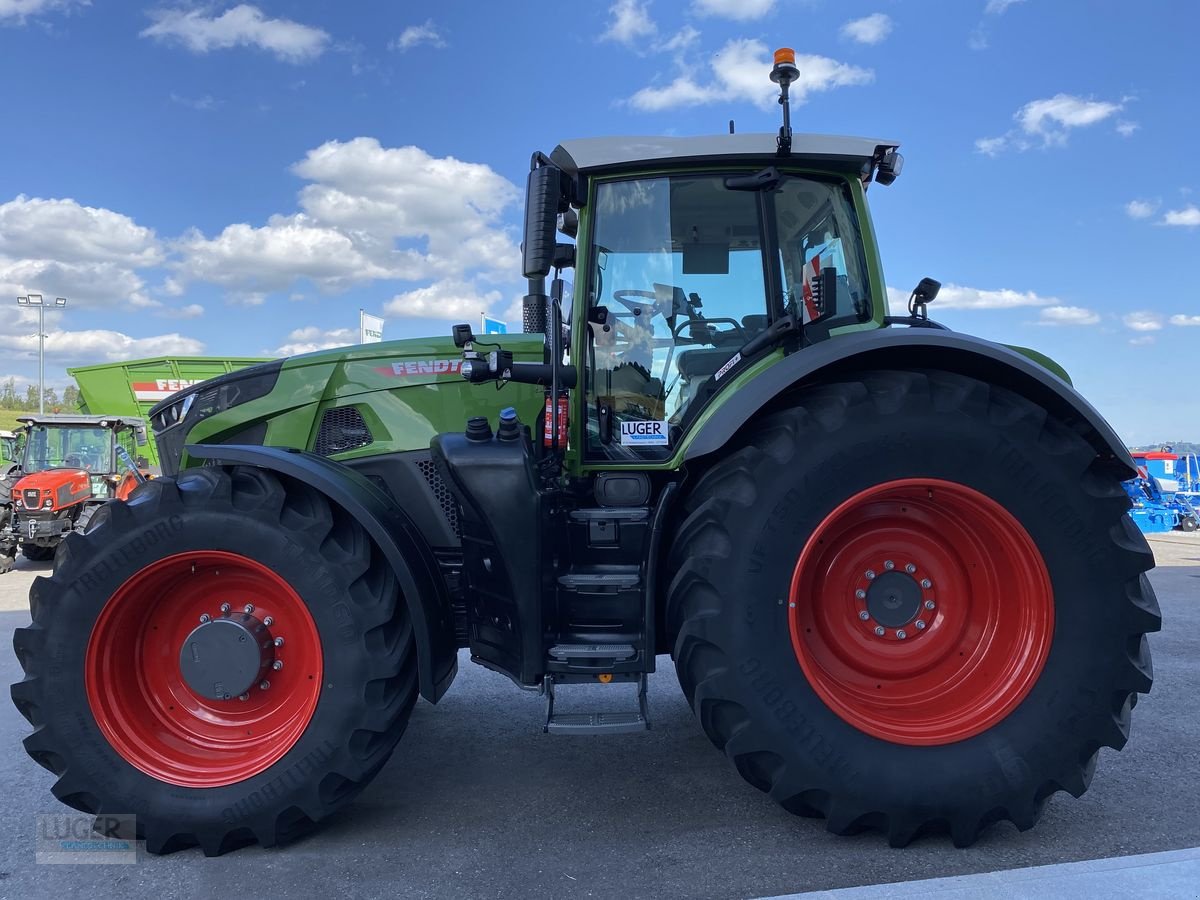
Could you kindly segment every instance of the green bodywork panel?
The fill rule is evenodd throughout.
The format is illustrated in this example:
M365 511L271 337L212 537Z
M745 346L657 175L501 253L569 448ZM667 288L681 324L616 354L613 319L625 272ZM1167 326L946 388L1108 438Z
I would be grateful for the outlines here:
M267 394L211 416L193 426L186 437L189 443L236 443L237 433L266 423L265 445L312 449L324 411L331 408L354 407L360 412L374 439L369 445L329 457L338 461L389 453L428 449L433 435L462 430L467 417L481 415L495 422L498 410L513 405L524 422L534 422L544 402L540 386L509 384L498 390L494 383L470 384L459 375L461 353L449 337L399 340L310 353L285 360L274 388ZM542 335L503 335L504 346L520 361L542 362ZM200 463L185 456L181 467Z

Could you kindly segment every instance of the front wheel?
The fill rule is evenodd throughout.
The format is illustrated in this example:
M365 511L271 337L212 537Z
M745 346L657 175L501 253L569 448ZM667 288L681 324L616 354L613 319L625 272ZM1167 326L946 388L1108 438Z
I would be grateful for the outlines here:
M135 814L138 834L152 853L198 844L211 856L256 840L267 846L289 839L350 801L381 769L404 730L418 690L411 625L392 570L360 525L308 486L253 468L204 468L142 485L128 500L99 506L86 532L71 533L61 545L54 574L36 581L31 594L32 625L16 630L14 645L27 677L12 687L13 702L36 729L24 741L31 758L59 776L52 790L62 802L88 813Z
M824 817L837 834L878 827L898 846L924 831L949 829L956 844L967 845L990 823L1007 818L1023 830L1035 824L1045 799L1060 789L1078 796L1087 789L1100 746L1123 747L1135 693L1149 691L1152 676L1145 633L1160 627L1157 602L1143 573L1153 565L1147 545L1127 517L1121 470L1043 409L1001 388L942 372L873 372L802 392L790 407L768 417L695 484L673 553L668 613L679 680L705 731L745 778L793 812Z
M27 543L23 543L21 547L23 555L31 561L38 562L50 561L54 558L56 550L56 546L43 546Z
M1193 532L1197 530L1198 526L1197 520L1194 517L1186 516L1181 519L1180 527L1183 532Z

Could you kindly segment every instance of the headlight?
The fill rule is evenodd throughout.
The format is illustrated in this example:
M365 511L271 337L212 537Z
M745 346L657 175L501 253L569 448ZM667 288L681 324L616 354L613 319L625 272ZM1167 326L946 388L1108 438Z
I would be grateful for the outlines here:
M42 505L42 509L51 509L53 505L53 499L46 499Z

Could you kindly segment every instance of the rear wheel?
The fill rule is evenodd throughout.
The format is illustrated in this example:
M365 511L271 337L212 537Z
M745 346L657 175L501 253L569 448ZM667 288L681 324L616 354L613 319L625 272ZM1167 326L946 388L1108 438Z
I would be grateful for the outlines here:
M132 813L151 853L199 844L211 856L256 840L268 846L294 837L351 800L379 771L403 732L417 694L417 678L411 626L392 571L360 526L311 488L260 470L207 468L143 485L127 502L99 506L86 533L70 534L61 547L53 576L37 580L31 593L32 626L18 630L13 641L27 677L11 689L16 706L36 728L24 743L32 758L59 776L52 790L64 803L89 813Z
M826 816L828 829L841 834L875 826L899 846L926 830L949 830L958 845L971 844L986 825L1004 818L1029 829L1054 791L1085 792L1100 746L1123 747L1135 693L1149 691L1152 676L1145 633L1159 628L1158 604L1143 573L1153 565L1147 545L1127 517L1120 467L1100 459L1083 439L1028 400L975 380L945 373L892 371L807 389L789 407L760 422L741 446L711 468L692 490L673 554L667 614L680 681L709 738L729 755L743 776L794 813Z
M1181 519L1180 527L1183 532L1193 532L1197 530L1198 526L1197 520L1190 516L1186 516Z

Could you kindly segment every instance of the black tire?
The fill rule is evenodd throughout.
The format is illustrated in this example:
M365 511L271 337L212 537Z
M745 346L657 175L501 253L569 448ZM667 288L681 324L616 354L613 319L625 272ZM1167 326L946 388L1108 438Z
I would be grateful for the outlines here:
M21 547L23 555L31 561L38 562L48 561L54 559L57 546L41 546L27 543L23 543Z
M1198 525L1197 520L1189 516L1186 516L1181 519L1180 527L1183 532L1193 532L1197 530Z
M1157 601L1144 573L1154 565L1147 544L1128 517L1120 467L1102 460L1078 434L1026 399L969 378L936 371L879 371L846 376L842 382L805 388L787 407L762 420L700 478L690 492L672 553L667 618L679 680L709 739L727 754L745 779L797 815L825 816L827 830L843 835L871 827L885 832L892 846L903 846L920 833L949 831L956 846L970 845L993 821L1012 820L1021 831L1033 827L1047 798L1060 789L1079 797L1090 783L1099 749L1125 745L1135 692L1148 692L1153 676L1145 633L1161 627ZM1053 594L1055 628L1045 663L1028 693L1007 716L975 736L935 746L916 746L875 738L839 717L814 691L797 661L785 606L799 549L832 509L858 492L889 481L914 477L939 478L965 485L999 503L1025 528L1044 558Z
M37 579L30 593L32 625L16 630L14 645L26 678L12 687L13 702L35 729L23 742L32 759L59 776L52 791L63 803L89 813L136 814L137 832L152 854L198 845L211 857L256 840L267 847L294 838L345 805L379 772L403 733L417 695L418 683L412 628L392 570L360 525L309 486L253 468L204 468L142 484L125 503L111 502L98 509L87 532L71 534L62 545L54 575ZM286 754L263 771L226 786L195 788L167 784L133 766L114 749L99 728L85 692L85 654L95 621L113 592L144 567L171 554L219 549L253 558L286 580L310 613L322 648L324 675L312 718Z

